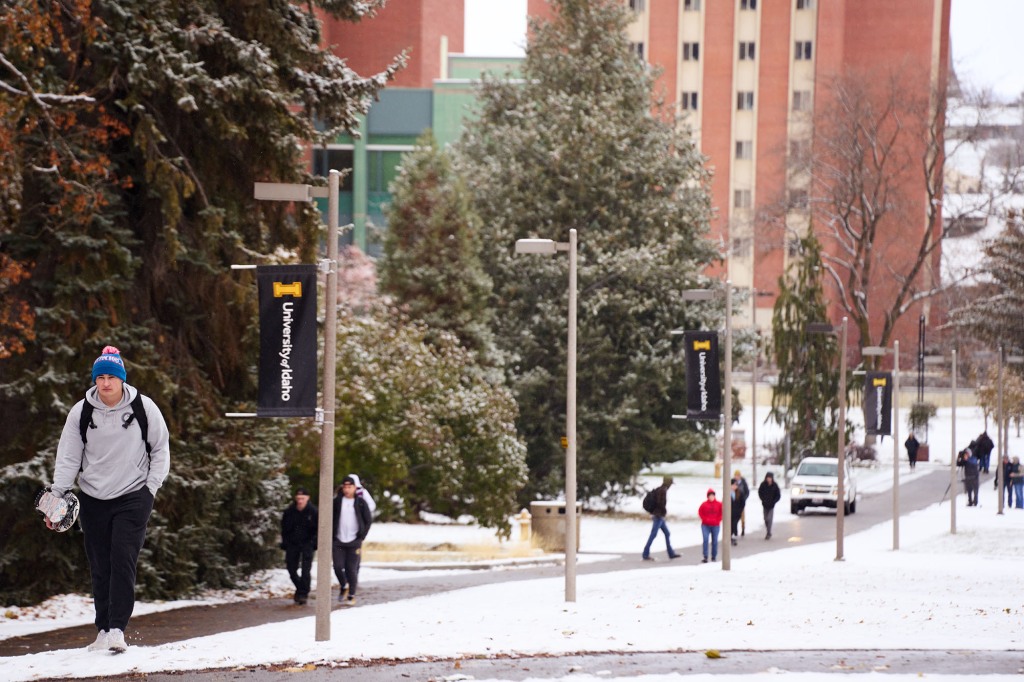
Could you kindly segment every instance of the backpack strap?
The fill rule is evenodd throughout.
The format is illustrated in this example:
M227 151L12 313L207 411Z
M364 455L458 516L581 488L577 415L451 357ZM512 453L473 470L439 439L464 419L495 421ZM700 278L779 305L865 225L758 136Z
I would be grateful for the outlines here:
M139 424L142 439L145 444L147 455L151 455L152 446L148 440L148 420L142 400L142 394L137 392L136 396L130 403L133 413L123 425L124 428L128 428L134 420ZM95 407L87 400L84 401L80 418L79 429L83 444L87 444L87 435L89 428L97 428L92 418Z

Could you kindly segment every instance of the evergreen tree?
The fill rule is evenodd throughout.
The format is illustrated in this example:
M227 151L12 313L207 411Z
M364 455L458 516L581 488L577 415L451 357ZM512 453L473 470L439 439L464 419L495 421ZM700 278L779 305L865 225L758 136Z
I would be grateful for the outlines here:
M821 278L820 246L813 234L801 239L801 256L779 280L779 293L775 304L772 325L772 351L778 371L777 381L773 389L771 419L784 427L795 452L831 453L835 451L838 435L839 351L836 336L808 332L808 324L828 320Z
M107 342L121 347L128 362L129 381L160 404L171 430L172 473L160 494L140 570L141 591L149 597L170 597L204 586L229 586L238 576L275 561L276 508L288 498L282 473L283 423L270 420L226 425L221 414L244 406L256 396L256 295L252 280L231 274L230 263L311 258L317 245L318 216L312 207L253 202L254 180L306 181L300 144L329 138L352 126L396 67L364 79L322 48L317 10L328 17L354 19L380 5L380 1L318 0L299 5L283 0L248 4L243 11L227 0L100 0L62 3L59 10L43 0L13 0L0 28L2 56L0 99L4 169L14 174L1 185L0 254L28 267L28 274L4 291L35 310L34 339L26 339L25 352L0 361L0 463L13 465L0 474L0 522L9 528L26 517L32 526L0 540L0 596L22 601L49 596L55 589L88 589L81 543L68 536L41 536L31 511L32 488L50 480L55 442L69 408L85 393L91 361ZM43 586L37 576L48 572L58 578Z
M454 171L450 153L438 149L432 134L427 133L418 141L416 150L404 156L400 173L391 187L392 203L388 211L388 229L384 244L384 257L378 265L381 291L390 294L412 318L423 322L428 328L453 332L465 347L475 352L481 360L493 359L493 344L488 324L488 298L492 286L480 263L479 223L471 209L471 198L462 179Z
M579 230L578 393L579 497L620 495L644 464L709 452L707 441L670 418L683 394L682 343L672 340L671 329L718 327L708 306L686 319L678 292L703 283L699 274L717 255L705 236L711 211L703 159L691 140L657 104L653 91L654 76L634 53L625 34L628 16L617 0L553 0L557 18L549 24L533 26L520 80L487 79L481 88L478 120L469 125L458 146L460 172L467 180L481 224L481 259L492 280L493 331L522 414L518 425L527 440L530 478L525 498L561 490L564 455L559 438L565 434L567 295L566 258L513 257L513 245L518 238L538 237L566 241L570 227Z

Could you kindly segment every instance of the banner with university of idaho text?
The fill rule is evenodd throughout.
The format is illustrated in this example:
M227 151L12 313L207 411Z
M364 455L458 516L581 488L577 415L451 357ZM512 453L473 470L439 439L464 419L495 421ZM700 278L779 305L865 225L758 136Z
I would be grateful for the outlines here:
M287 265L283 266L258 266L257 273L260 325L259 386L257 416L262 417L306 417L315 415L317 391L317 271L315 265Z
M716 420L720 418L722 398L719 369L718 334L714 332L687 331L684 336L685 343L687 411L687 419L704 420Z
M865 426L867 435L891 435L892 431L891 419L892 415L892 374L888 372L867 372L865 380L864 408Z

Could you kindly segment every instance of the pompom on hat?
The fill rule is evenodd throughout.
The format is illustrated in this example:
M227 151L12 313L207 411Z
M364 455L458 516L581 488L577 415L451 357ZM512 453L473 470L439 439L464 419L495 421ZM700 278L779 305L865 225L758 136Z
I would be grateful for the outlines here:
M126 370L118 348L111 346L107 346L103 348L101 355L94 361L92 371L92 382L95 383L97 377L105 374L117 377L123 381L126 381Z

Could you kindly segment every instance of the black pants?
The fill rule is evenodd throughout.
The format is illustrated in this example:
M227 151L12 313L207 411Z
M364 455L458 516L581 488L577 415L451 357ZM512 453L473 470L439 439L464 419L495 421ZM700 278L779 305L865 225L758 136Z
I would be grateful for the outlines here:
M973 506L977 505L979 488L979 478L965 478L964 481L965 490L968 500L968 505Z
M134 609L137 562L143 544L148 523L153 508L154 498L146 486L139 490L110 500L102 500L80 493L80 520L84 535L84 544L90 568L96 616L95 623L98 630L126 629Z
M308 597L310 590L313 551L312 547L287 547L286 552L286 566L290 577L296 588L295 598L304 598ZM301 565L301 574L299 571Z
M357 590L359 569L361 556L361 541L357 540L349 543L343 543L336 539L333 540L332 553L333 566L342 591L348 585L349 596L354 596Z

